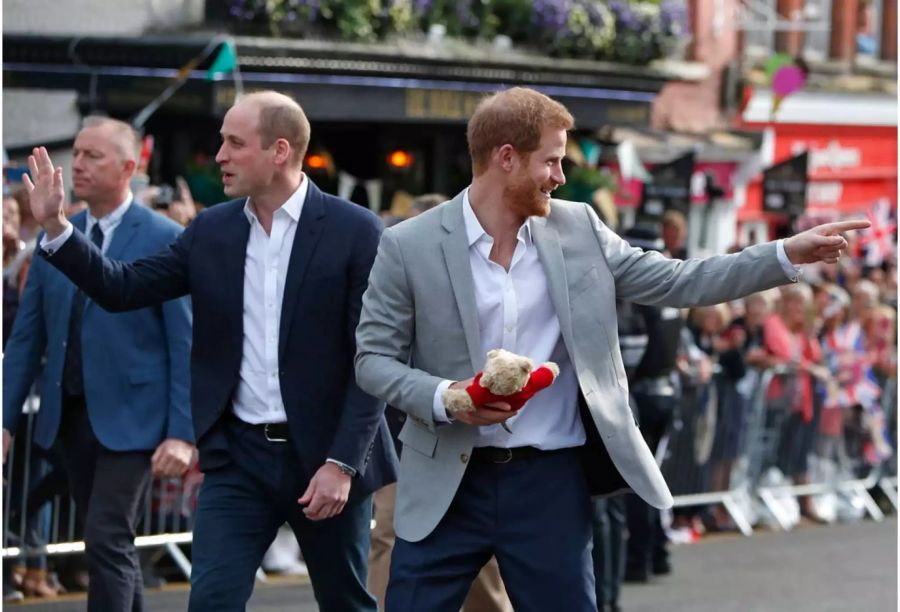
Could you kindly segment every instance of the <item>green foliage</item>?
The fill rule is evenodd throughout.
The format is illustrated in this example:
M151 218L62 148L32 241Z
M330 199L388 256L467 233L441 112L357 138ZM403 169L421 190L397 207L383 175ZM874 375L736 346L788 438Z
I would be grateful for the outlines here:
M230 0L232 22L236 28L259 28L264 22L275 35L303 36L311 30L326 34L331 33L344 40L370 42L386 37L427 32L432 25L441 24L449 36L488 40L502 34L518 44L552 56L607 60L638 64L645 64L670 52L688 33L685 0L646 0L642 1L610 0Z

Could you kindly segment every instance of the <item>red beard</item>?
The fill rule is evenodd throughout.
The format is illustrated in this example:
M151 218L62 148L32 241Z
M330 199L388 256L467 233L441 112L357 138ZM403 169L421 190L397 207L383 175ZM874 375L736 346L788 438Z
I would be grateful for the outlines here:
M523 176L512 184L504 187L504 198L515 213L525 217L537 216L542 217L548 216L550 212L550 203L538 185L527 176Z

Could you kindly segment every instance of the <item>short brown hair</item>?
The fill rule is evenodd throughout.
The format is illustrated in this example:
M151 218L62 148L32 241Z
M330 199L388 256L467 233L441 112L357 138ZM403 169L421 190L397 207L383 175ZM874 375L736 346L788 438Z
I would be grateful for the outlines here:
M111 132L115 143L119 149L123 159L127 161L137 161L140 153L141 143L141 137L137 130L127 123L123 121L100 115L89 115L83 119L81 129L96 127L105 127Z
M680 210L671 209L666 211L662 217L661 223L663 227L671 226L677 229L682 233L686 231L687 227L687 223L684 215Z
M478 104L468 123L467 136L474 174L479 175L486 170L494 150L506 144L510 145L518 152L527 154L537 150L540 145L542 133L545 127L568 130L574 126L574 119L565 106L543 94L529 88L515 87L486 97Z
M259 132L262 148L268 148L279 138L285 139L294 149L294 162L299 165L304 159L310 140L310 124L302 108L293 98L275 91L268 90L249 94L242 99L255 103L259 110Z

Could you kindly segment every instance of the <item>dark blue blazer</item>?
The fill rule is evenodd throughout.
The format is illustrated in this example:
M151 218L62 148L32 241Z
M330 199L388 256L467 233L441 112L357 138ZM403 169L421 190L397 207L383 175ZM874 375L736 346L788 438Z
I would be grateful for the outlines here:
M396 458L385 421L382 402L359 390L354 377L355 333L364 292L382 230L381 220L365 208L326 194L310 183L292 248L281 312L279 347L280 386L293 444L309 476L331 457L358 470L350 495L366 494L396 479ZM244 212L245 198L213 206L200 214L186 231L164 251L129 264L105 258L84 236L77 235L47 259L107 309L117 311L139 308L189 294L193 301L194 317L191 365L191 401L201 469L207 472L230 461L222 416L230 411L231 399L239 380L243 340L244 268L250 225Z
M85 398L92 428L99 441L110 450L124 451L153 449L166 437L194 442L190 416L189 381L189 358L191 347L191 309L189 297L141 308L128 313L112 314L88 299L83 312L82 335ZM36 417L34 439L41 447L50 448L57 437L61 414L61 382L75 285L41 257L34 257L3 361L3 395L4 427L14 432L25 400L46 357L42 386L40 390L41 407ZM156 252L177 238L183 229L170 220L134 202L125 213L112 238L106 255L112 260L132 261ZM82 211L71 218L77 238L82 239L88 213Z

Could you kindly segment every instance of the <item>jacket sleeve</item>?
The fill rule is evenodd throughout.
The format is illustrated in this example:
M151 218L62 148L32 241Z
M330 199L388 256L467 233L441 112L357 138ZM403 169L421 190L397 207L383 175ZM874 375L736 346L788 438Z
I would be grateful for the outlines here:
M190 227L161 252L132 262L124 262L106 258L98 248L77 230L50 256L40 248L42 258L58 269L100 306L111 312L134 310L182 297L189 293L188 260L192 242L198 225L202 223L202 213Z
M634 301L642 304L678 307L690 307L721 303L790 282L778 260L775 242L770 242L750 247L737 254L714 256L702 259L677 260L668 258L655 251L646 251L633 247L603 224L592 209L587 204L584 209L607 264L614 278L617 298Z
M353 467L360 475L364 470L368 455L384 413L384 403L366 392L358 385L355 376L349 376L342 412L336 434L328 453L329 458ZM378 218L367 216L352 241L353 249L350 260L347 280L349 288L346 321L346 335L350 356L356 353L355 331L359 322L363 294L366 288L382 229Z
M47 341L47 330L44 318L44 290L42 268L43 262L34 261L29 272L9 339L4 351L3 362L3 428L14 434L21 414L23 405L29 394L40 368L41 359L45 352ZM3 286L4 291L14 291L18 288Z
M356 332L357 350L355 365L357 380L361 388L406 413L432 431L436 430L432 409L435 392L443 379L408 366L415 324L415 307L411 289L408 283L402 252L393 232L389 229L384 234L381 240L363 300L360 322Z

